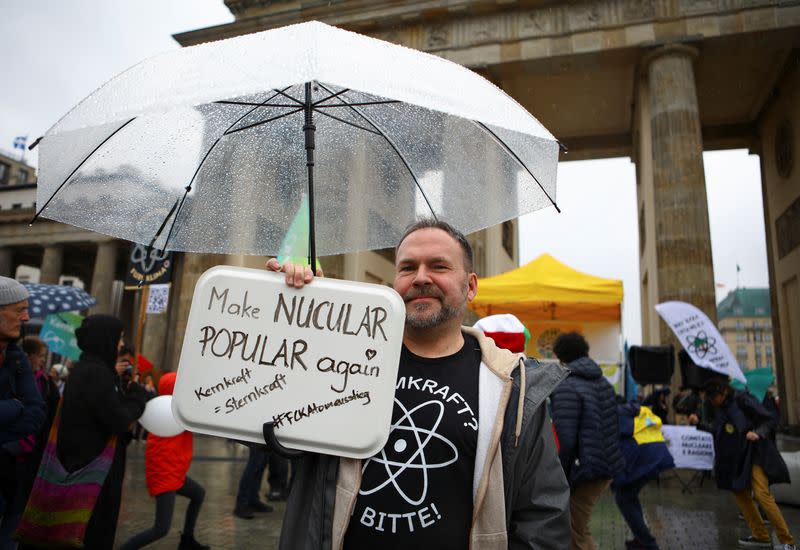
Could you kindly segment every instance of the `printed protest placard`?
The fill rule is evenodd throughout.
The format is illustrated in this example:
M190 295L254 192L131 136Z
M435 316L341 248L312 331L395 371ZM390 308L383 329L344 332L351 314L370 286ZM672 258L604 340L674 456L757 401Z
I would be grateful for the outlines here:
M274 421L276 438L289 448L360 458L371 456L383 446L388 436L405 319L405 306L399 295L389 287L318 278L299 291L286 285L284 275L258 270L221 266L205 272L196 285L179 364L172 409L177 421L192 431L263 443L263 422Z
M655 306L656 311L669 326L694 363L698 366L713 370L746 383L744 375L735 358L714 324L701 310L690 304L678 301L672 301L659 304Z
M682 468L702 470L709 470L713 469L715 454L712 434L698 430L692 426L662 425L662 433L669 450L674 460L676 468Z
M154 284L149 287L147 306L146 309L146 314L162 314L166 312L168 304L170 285L168 284Z

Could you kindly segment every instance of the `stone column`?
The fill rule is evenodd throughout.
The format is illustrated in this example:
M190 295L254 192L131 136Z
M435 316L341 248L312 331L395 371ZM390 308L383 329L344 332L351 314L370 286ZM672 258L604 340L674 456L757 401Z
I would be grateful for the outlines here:
M655 233L652 237L654 241L658 287L657 294L659 302L677 300L693 304L707 314L712 321L716 321L715 292L703 162L703 147L693 64L698 52L693 48L683 45L667 45L649 54L644 60L649 86L649 118L652 147L652 187L654 203ZM673 342L671 331L665 323L660 323L660 339L662 343Z
M218 254L206 254L184 253L174 256L175 268L173 272L168 309L169 314L168 327L165 336L167 340L162 362L159 366L166 371L172 371L177 369L195 286L201 275L208 269L214 266L224 264L226 256Z
M0 276L9 277L13 277L15 273L12 273L12 266L13 266L11 249L7 247L0 247Z
M44 249L43 257L40 269L40 283L47 284L57 284L62 271L63 259L63 248L59 245L47 245Z
M98 244L93 273L92 277L91 294L98 302L91 310L92 314L112 314L112 294L113 282L115 277L117 256L117 248L114 241L106 241Z

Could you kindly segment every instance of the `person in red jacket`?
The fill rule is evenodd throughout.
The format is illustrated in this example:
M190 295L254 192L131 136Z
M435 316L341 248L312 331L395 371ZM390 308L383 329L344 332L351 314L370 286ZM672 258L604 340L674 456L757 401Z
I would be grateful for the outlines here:
M148 435L145 456L146 481L150 494L156 498L156 513L153 527L135 535L121 546L119 550L134 550L145 546L166 536L171 526L176 494L190 499L185 518L179 546L179 550L207 550L211 547L198 543L194 537L194 530L206 490L197 482L186 475L192 459L193 440L191 432L185 431L173 437L159 437L152 433ZM159 395L172 395L176 377L176 372L164 374L161 378L158 387Z

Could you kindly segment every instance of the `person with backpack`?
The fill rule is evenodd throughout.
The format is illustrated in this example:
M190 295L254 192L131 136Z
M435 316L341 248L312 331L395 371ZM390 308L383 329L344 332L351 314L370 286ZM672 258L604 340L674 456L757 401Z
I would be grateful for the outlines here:
M625 542L627 550L659 550L657 543L645 521L639 494L646 484L667 469L674 468L674 461L668 449L661 430L662 423L661 418L653 413L648 407L639 405L636 401L624 402L617 404L620 434L620 447L624 458L625 466L613 479L612 484L616 503L634 538Z

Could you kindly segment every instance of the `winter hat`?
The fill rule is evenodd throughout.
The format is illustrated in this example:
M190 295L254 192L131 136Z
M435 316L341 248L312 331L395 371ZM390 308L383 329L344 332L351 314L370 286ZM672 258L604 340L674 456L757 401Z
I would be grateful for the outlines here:
M0 276L0 306L17 303L29 298L29 294L26 288L20 283L14 279L2 276Z
M478 328L487 336L493 339L498 346L516 353L524 352L530 338L530 334L526 327L521 323L517 317L512 314L498 314L485 317L475 323L474 328Z

